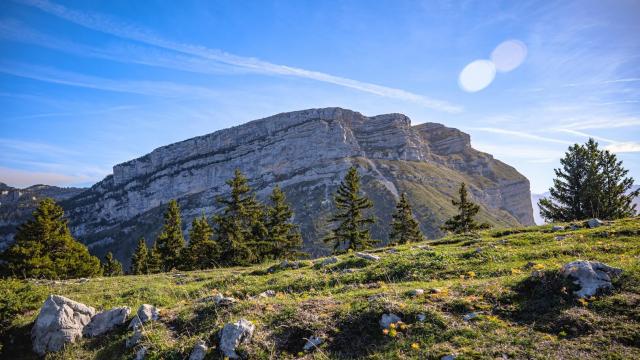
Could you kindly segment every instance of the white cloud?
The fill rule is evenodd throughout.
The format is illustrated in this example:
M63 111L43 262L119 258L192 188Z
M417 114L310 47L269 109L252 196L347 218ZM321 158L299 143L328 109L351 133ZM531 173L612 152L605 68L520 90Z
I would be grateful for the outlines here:
M510 130L498 128L484 127L466 127L465 130L479 131L492 133L513 136L532 140L563 144L566 145L571 145L572 142L564 140L553 138L545 137L525 132L519 131Z
M640 152L640 143L636 142L618 142L620 143L615 143L607 146L604 148L614 153L631 153Z
M95 13L87 13L70 9L58 4L43 0L14 0L19 3L37 8L50 14L84 27L126 39L207 59L234 66L267 74L299 77L333 84L381 96L413 102L435 110L453 113L457 113L462 111L461 107L442 100L435 99L400 89L383 86L309 70L271 63L254 58L239 56L215 49L211 49L203 46L176 42L159 37L144 29Z

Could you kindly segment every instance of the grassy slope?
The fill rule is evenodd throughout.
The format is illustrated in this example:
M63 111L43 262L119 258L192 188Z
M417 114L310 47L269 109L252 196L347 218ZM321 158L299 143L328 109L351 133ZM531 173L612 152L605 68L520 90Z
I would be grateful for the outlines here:
M161 309L161 321L148 325L144 342L150 349L148 358L186 358L194 342L200 337L215 345L215 335L224 323L244 317L258 325L253 341L242 349L250 358L295 358L304 344L303 339L317 333L328 339L316 352L305 355L307 359L350 358L392 359L397 358L436 359L443 355L457 353L460 359L501 358L503 354L511 358L640 359L640 218L622 220L602 228L550 233L550 226L484 232L481 237L450 237L430 244L435 251L417 249L412 245L398 246L398 253L387 253L384 248L376 250L383 260L373 263L348 255L341 256L338 263L319 270L311 264L300 269L267 273L268 264L252 267L168 274L93 279L81 284L74 281L29 288L31 299L20 304L19 312L3 335L3 358L32 358L28 335L39 306L48 293L60 294L100 309L125 304L135 309L142 303L157 304ZM614 293L581 303L569 296L571 286L554 276L561 265L576 259L599 260L624 269L624 275L616 280ZM126 329L121 329L97 339L85 339L58 354L50 354L47 358L132 358L134 351L125 349ZM382 313L391 311L400 314L407 326L394 336L384 335L377 324ZM215 293L216 289L242 300L231 307L219 308L201 298ZM439 288L443 292L412 298L405 292L415 288ZM275 298L248 299L269 288L279 292ZM479 317L467 323L461 318L470 311L482 312ZM529 277L534 269L543 269L544 278ZM416 316L421 313L428 315L426 322L416 322ZM569 235L565 240L554 240L558 234ZM358 269L352 273L341 273L346 268ZM215 350L210 352L209 358L219 358ZM19 286L5 282L1 286ZM411 348L417 342L419 349Z

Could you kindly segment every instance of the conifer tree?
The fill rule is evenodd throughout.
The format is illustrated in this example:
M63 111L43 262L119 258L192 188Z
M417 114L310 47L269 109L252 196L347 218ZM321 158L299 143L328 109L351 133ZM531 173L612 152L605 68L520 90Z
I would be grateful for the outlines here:
M391 225L390 240L392 244L403 244L411 242L418 242L424 240L424 237L415 218L405 192L402 194L396 206L396 212L393 216L393 220Z
M468 200L468 194L465 183L462 183L459 190L459 200L452 200L452 204L458 208L458 214L447 220L441 230L449 231L458 234L470 233L483 228L489 228L490 224L484 223L480 224L476 222L474 218L479 211L480 207L476 204Z
M266 252L267 256L274 259L286 258L287 259L293 259L301 255L300 249L302 244L302 238L298 226L292 223L293 211L286 201L286 196L279 186L275 186L270 197L271 205L267 208L266 225L269 241L269 246Z
M15 242L3 254L5 271L8 276L38 278L58 278L62 279L93 276L100 275L101 271L100 260L90 254L86 246L74 239L70 233L63 209L55 203L54 199L46 198L40 202L36 210L32 214L34 218L20 225L15 236Z
M147 274L153 274L161 272L163 263L156 242L154 242L153 246L149 249L147 257Z
M118 260L114 258L112 253L109 251L105 257L105 261L102 266L103 268L103 276L118 276L123 275L123 271L122 264Z
M148 272L147 266L148 258L148 249L144 238L140 238L137 246L132 255L131 262L131 274L136 275L147 274Z
M220 249L220 260L223 265L244 265L261 260L260 248L265 240L266 228L263 222L264 215L262 206L256 199L252 192L247 179L240 170L236 169L233 178L226 182L231 189L229 197L218 197L217 201L224 207L222 213L214 216L216 239Z
M169 271L180 266L180 253L183 249L185 245L184 237L182 233L180 209L176 200L171 200L164 215L164 224L163 229L158 238L156 243L162 263L162 270Z
M190 270L195 269L205 269L214 267L218 261L219 255L217 244L212 237L213 231L206 217L203 215L202 217L196 218L192 221L192 226L189 233L189 243L187 247L184 251L183 262L184 260L184 266Z
M369 225L375 222L374 217L365 217L363 213L366 210L373 207L372 202L360 193L360 177L356 168L352 166L348 171L344 179L341 183L334 198L336 209L336 214L328 221L338 223L330 236L325 239L325 242L333 243L334 252L346 250L359 250L371 247L375 242L370 235Z
M583 145L575 144L570 146L564 157L560 160L562 167L554 170L556 177L553 181L553 186L550 190L550 197L539 200L540 213L544 219L551 221L567 221L580 220L595 217L606 219L615 219L635 215L635 205L631 202L639 194L640 190L631 191L634 181L632 177L627 177L628 171L622 167L622 161L618 161L616 155L606 150L598 149L598 143L593 139L589 139L587 143Z

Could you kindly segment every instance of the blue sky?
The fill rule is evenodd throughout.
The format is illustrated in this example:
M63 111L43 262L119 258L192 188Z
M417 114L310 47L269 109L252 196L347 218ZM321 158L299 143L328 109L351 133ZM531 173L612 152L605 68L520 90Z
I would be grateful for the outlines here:
M78 1L0 0L0 180L16 187L40 183L89 186L110 173L113 165L145 154L157 147L281 112L317 107L340 106L369 115L398 112L409 115L415 124L432 120L470 132L473 146L511 164L531 180L533 192L543 192L550 186L554 170L568 145L594 137L604 146L616 152L637 180L640 176L640 1L583 1L543 2L513 1L186 1Z

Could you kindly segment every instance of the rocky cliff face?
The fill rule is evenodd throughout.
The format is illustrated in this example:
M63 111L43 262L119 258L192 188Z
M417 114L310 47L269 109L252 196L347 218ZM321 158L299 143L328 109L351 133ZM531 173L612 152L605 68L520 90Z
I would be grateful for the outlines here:
M39 201L46 197L50 197L60 201L67 199L80 193L86 189L76 188L62 188L54 186L42 185L36 185L23 189L14 188L3 183L0 183L0 251L4 250L13 240L17 226L30 218L32 213Z
M362 175L364 191L375 201L375 214L379 221L372 231L375 237L386 242L389 222L399 192L408 192L425 234L431 237L440 235L438 228L455 210L450 202L462 180L469 184L474 199L482 205L481 218L496 225L532 225L533 221L528 180L511 167L471 148L469 134L433 122L412 126L409 118L401 114L390 114L368 117L352 111L338 108L324 108L280 114L159 148L142 157L114 166L112 174L86 191L62 203L71 221L72 232L98 254L112 250L120 260L127 260L137 238L144 236L151 243L160 229L164 204L175 197L182 207L185 227L201 212L211 215L218 210L214 197L227 193L226 181L237 167L246 174L259 198L265 199L275 184L280 184L296 212L295 221L301 225L306 250L316 255L327 251L320 240L329 228L326 220L333 208L332 195L349 166L357 165Z

